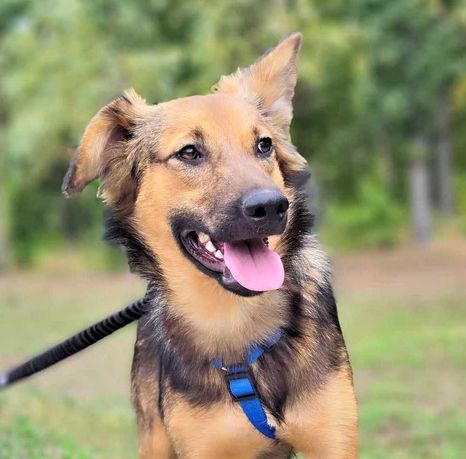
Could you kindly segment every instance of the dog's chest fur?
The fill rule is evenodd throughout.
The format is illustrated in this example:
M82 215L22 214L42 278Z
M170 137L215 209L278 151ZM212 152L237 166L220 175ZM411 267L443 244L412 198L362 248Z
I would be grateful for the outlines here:
M299 234L293 240L293 247L288 247L287 269L290 274L280 302L276 307L285 309L286 317L280 342L265 353L251 369L264 405L273 424L286 422L286 412L297 404L301 395L311 393L325 384L328 375L347 364L347 356L338 320L334 298L326 265L313 237L307 234ZM181 410L185 413L185 422L193 424L192 429L199 423L199 416L191 417L195 413L210 413L208 419L219 417L216 423L221 426L222 412L225 418L231 415L232 409L237 422L233 423L240 430L244 428L245 416L231 399L221 371L213 368L210 362L211 357L196 350L196 343L191 340L189 324L169 314L170 293L163 288L155 290L152 314L140 320L133 367L133 396L140 423L144 423L149 431L157 417L170 424L170 419ZM282 444L270 457L288 457L291 450ZM232 439L241 434L230 429L227 433ZM248 432L255 430L246 422ZM176 437L177 433L172 429L170 434Z

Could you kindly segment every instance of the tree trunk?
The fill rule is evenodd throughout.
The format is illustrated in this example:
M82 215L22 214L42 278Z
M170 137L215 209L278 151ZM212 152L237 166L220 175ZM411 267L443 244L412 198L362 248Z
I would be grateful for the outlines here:
M437 105L436 114L437 141L435 150L436 152L436 172L439 209L444 217L448 219L454 216L454 199L452 181L452 174L451 159L452 153L450 123L450 100L448 94L444 94L439 100Z
M416 242L421 243L429 242L432 237L432 224L430 196L429 177L426 162L426 158L427 144L425 134L419 134L413 142L413 159L411 160L409 172L411 214L414 238Z

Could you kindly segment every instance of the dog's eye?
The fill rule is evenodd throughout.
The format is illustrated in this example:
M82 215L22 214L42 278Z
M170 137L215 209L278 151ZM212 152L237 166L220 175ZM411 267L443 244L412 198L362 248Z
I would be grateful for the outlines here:
M272 139L268 137L264 137L264 138L259 139L257 143L257 153L261 156L268 156L273 152L273 148Z
M191 145L187 145L178 151L176 155L179 159L186 161L194 161L198 160L202 158L202 154L197 150L195 146Z

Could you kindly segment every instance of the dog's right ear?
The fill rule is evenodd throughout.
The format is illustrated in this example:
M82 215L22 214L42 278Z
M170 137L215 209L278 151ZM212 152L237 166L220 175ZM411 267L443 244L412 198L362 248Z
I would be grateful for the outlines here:
M72 197L81 191L92 181L103 176L111 166L115 168L118 158L122 159L121 163L125 163L125 143L132 138L134 130L142 108L147 106L142 98L133 90L128 90L121 96L102 108L91 120L86 128L79 146L70 162L70 166L63 180L62 191L67 198Z

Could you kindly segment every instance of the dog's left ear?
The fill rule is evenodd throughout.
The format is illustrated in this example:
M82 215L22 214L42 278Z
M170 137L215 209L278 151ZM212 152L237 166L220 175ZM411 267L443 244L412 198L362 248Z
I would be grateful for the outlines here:
M266 116L278 127L287 131L292 119L292 101L297 80L296 62L298 53L301 45L302 37L300 33L294 33L287 37L276 46L264 54L260 59L250 66L244 69L240 69L234 74L222 77L213 90L225 93L238 93L260 109L262 113Z

